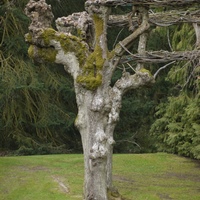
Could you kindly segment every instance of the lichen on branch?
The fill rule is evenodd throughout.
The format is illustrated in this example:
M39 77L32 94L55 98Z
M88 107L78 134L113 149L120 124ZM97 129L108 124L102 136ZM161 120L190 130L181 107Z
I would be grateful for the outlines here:
M86 88L92 90L94 90L98 88L102 83L102 71L106 58L104 58L103 53L104 50L101 44L102 44L101 40L103 39L100 37L104 37L104 22L102 18L98 15L97 14L93 14L92 17L95 29L95 37L94 48L93 52L89 55L85 63L82 68L82 74L77 77L77 82L81 84Z

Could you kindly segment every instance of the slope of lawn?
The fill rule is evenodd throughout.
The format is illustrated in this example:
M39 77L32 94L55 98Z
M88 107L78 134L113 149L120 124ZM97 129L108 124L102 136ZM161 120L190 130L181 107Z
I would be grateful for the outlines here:
M193 161L193 160L168 154L160 153L155 154L122 154L114 155L113 174L114 184L119 190L121 194L131 200L200 200L200 165L199 161ZM83 178L83 155L67 154L69 155L55 155L37 156L15 157L0 157L0 200L82 200Z

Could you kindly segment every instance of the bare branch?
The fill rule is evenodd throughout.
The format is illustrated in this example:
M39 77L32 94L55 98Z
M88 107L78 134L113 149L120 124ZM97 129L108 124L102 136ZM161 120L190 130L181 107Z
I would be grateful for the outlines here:
M132 61L146 63L163 63L172 61L176 60L177 61L189 60L198 58L200 55L200 50L186 51L178 51L174 52L162 51L163 50L159 51L145 52L145 54L134 54L126 56L123 56L120 61L121 65L122 63L126 63Z
M181 23L200 23L200 10L196 10L190 11L187 10L183 11L171 10L167 12L155 13L150 13L149 15L149 19L148 21L150 25L163 26L163 27ZM111 26L120 26L118 27L128 26L129 24L129 19L130 13L123 15L110 15L109 18L108 25ZM132 20L132 22L133 26L137 26L137 17L133 17Z
M140 145L134 141L128 140L129 139L125 140L119 140L115 142L118 143L124 143L125 142L130 143L135 145L140 149L141 149Z
M98 5L111 6L113 7L118 6L122 6L139 5L151 5L160 7L165 6L178 6L176 7L182 6L186 6L191 5L195 3L199 3L199 0L87 0L86 3L86 5Z
M164 69L170 65L176 62L177 61L173 61L169 63L158 69L154 75L154 78L156 78L156 77L160 71Z
M141 19L142 21L140 26L131 34L122 41L120 42L121 44L116 46L115 51L118 56L121 56L124 52L124 47L130 47L135 39L149 29L150 26L148 22L148 9L144 7L140 8Z

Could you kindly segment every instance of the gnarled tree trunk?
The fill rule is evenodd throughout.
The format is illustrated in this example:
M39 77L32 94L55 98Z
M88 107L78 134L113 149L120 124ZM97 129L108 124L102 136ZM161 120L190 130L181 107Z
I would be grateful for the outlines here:
M38 1L30 1L26 8L26 13L32 20L26 39L31 45L29 49L29 55L38 62L49 61L63 64L66 71L71 74L74 80L74 84L78 109L78 115L76 119L75 124L81 134L84 153L85 172L84 195L84 199L89 200L104 200L108 199L107 192L112 186L112 154L114 141L113 136L113 132L116 124L119 119L119 114L121 106L122 97L125 92L130 89L137 88L143 85L150 84L155 80L147 70L141 71L137 71L134 75L124 72L122 77L115 83L113 87L110 86L112 75L120 59L120 55L125 51L123 47L131 45L132 41L149 28L146 13L140 27L127 38L118 45L112 52L108 52L106 32L107 32L107 22L110 10L108 7L98 6L91 4L87 4L87 10L89 14L85 12L74 14L66 18L60 18L56 20L58 31L51 29L51 22L53 15L51 12L51 7L46 4L44 0Z
M46 4L45 0L30 0L25 9L26 14L31 18L32 22L29 28L29 32L26 36L26 41L30 44L29 51L29 56L40 63L45 61L63 64L65 69L74 78L74 85L78 110L78 115L76 119L75 124L81 135L84 153L85 176L84 187L84 200L108 200L107 191L112 189L112 154L114 141L113 136L114 129L119 118L119 114L121 106L122 97L126 91L146 85L150 85L154 82L154 78L148 70L144 69L143 60L148 58L146 52L146 46L147 36L146 32L149 28L148 4L159 5L158 1L137 1L125 0L121 1L109 0L86 0L86 12L75 13L67 17L63 17L56 20L57 31L52 28L51 24L53 17L50 6ZM109 18L111 6L122 5L128 5L126 4L136 5L139 12L138 19L139 23L134 28L129 36L117 44L115 48L109 53L107 43L107 26ZM122 57L125 52L128 52L128 48L133 45L133 41L140 36L138 51L138 55L131 55L131 59L136 60L140 62L132 74L124 71L121 78L111 87L111 78L118 64L123 61ZM199 25L194 25L198 37L197 46L199 46ZM157 59L160 59L165 62L165 54ZM198 1L190 0L186 4L196 3ZM168 5L170 1L163 1L163 5ZM173 61L176 54L170 54ZM188 56L181 54L183 59ZM171 3L176 4L177 2L170 0ZM180 0L178 4L185 3ZM181 56L179 54L177 59Z

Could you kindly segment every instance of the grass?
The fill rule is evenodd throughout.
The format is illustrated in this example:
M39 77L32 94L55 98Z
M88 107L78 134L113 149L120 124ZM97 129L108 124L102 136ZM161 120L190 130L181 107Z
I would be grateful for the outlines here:
M119 190L122 195L132 200L200 200L200 163L189 159L173 155L161 153L155 154L138 154L114 155L113 174L114 184ZM66 199L71 200L82 200L83 178L83 155L76 155L70 154L68 155L27 156L25 157L0 157L0 200L62 200Z

